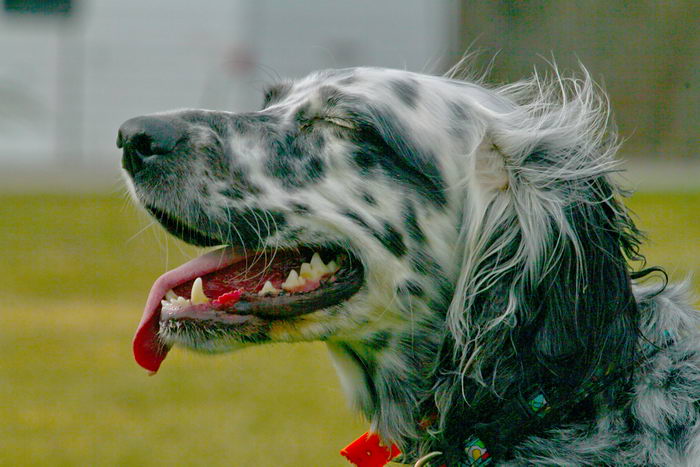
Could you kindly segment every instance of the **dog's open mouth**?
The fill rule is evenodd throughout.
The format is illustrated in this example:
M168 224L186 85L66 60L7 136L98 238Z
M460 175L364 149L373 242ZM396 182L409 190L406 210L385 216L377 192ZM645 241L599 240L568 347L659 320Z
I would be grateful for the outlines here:
M196 321L200 326L215 325L243 326L248 320L287 320L338 304L348 299L359 290L363 282L363 270L361 262L345 251L338 248L279 250L265 250L247 255L242 254L233 248L221 248L199 257L161 276L152 287L141 322L134 338L133 347L136 361L147 370L156 372L170 348L160 340L158 334L161 325L168 325L175 321Z

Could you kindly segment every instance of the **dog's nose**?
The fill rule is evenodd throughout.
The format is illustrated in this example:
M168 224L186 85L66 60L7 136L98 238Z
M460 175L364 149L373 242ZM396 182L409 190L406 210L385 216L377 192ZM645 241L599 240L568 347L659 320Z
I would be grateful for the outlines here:
M117 137L117 147L124 149L122 165L132 176L139 172L144 166L146 161L154 156L167 154L172 151L182 136L181 132L170 122L159 117L141 116L125 121L120 128Z

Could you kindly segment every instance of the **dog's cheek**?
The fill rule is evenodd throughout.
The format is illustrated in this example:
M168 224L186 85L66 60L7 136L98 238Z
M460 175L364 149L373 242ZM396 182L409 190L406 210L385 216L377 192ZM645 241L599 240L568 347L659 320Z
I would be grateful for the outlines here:
M268 142L269 147L263 162L263 169L265 174L286 190L292 192L321 182L327 176L327 163L325 154L326 138L319 130L310 135L305 135L300 132L296 132L272 138Z

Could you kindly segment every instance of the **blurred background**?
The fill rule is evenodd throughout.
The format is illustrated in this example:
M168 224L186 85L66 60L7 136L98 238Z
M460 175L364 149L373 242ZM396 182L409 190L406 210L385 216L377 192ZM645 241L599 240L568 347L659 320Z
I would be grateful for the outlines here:
M484 50L476 64L485 67L495 55L490 80L500 84L529 76L536 65L542 71L553 58L564 71L577 69L579 60L607 90L625 143L620 154L628 170L624 182L637 193L628 201L650 239L644 250L651 264L662 264L675 280L700 271L700 1L654 1L590 0L585 2L402 0L311 1L257 0L2 0L0 14L0 263L2 307L0 335L0 465L196 465L345 466L337 451L364 431L365 423L348 410L322 345L267 346L223 356L207 357L174 350L157 376L149 378L131 359L130 341L153 279L197 253L166 235L130 204L120 179L116 132L121 122L135 115L176 108L199 107L237 111L255 110L261 103L261 87L282 77L299 77L318 68L376 65L440 74L457 62L467 48Z

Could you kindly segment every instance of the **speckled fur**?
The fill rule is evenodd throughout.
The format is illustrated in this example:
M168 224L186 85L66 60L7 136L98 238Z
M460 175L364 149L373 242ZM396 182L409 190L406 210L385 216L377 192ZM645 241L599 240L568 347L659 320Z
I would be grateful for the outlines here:
M349 400L386 442L397 442L410 462L434 450L461 450L458 432L466 432L481 403L508 397L539 377L550 383L566 376L572 388L584 386L605 355L621 366L635 358L646 341L658 342L668 330L677 340L593 399L587 411L536 434L516 439L497 465L624 466L700 466L700 324L683 286L647 288L632 284L626 258L636 258L640 236L619 200L621 192L611 178L617 144L608 120L607 102L585 73L581 79L539 77L504 87L388 69L360 68L319 72L301 80L272 86L266 93L263 110L242 114L200 110L183 110L158 114L186 132L174 151L128 181L136 198L145 206L165 212L219 242L268 251L299 246L340 245L362 261L366 274L364 288L344 303L286 321L259 323L254 329L162 328L162 339L202 351L225 351L253 343L325 340ZM424 421L432 416L437 420L426 430Z

